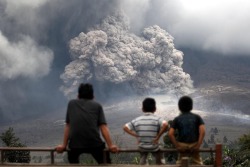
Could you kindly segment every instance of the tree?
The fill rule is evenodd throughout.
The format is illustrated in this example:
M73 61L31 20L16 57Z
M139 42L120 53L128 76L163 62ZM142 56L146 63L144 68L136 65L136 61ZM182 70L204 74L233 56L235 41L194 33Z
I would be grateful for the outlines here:
M217 135L219 131L218 131L217 127L215 127L213 132L214 132L215 135Z
M249 167L250 165L250 160L249 162L250 156L250 132L249 134L245 134L238 138L238 140L229 143L223 147L223 155L222 159L223 163L223 166L228 167L232 167L230 166L237 167ZM210 165L214 162L213 161L211 158L207 158L204 162L205 165Z
M228 149L224 149L224 164L229 166L230 165L236 167L249 167L250 165L250 160L249 162L250 156L250 132L249 134L245 134L241 136L238 140L231 144L231 148L229 147L226 148ZM225 161L226 160L228 161Z
M228 141L227 137L225 135L223 138L223 143L227 143Z
M211 134L210 139L211 143L215 143L215 138L213 134Z
M30 155L30 151L5 151L4 154L5 160L9 161L7 162L24 163L29 163L31 159ZM22 143L21 143L19 138L15 136L14 129L11 127L9 127L9 129L2 133L0 137L5 146L10 147L26 147L26 145Z
M238 158L240 165L244 166L248 166L249 167L250 165L250 160L249 162L250 156L250 132L249 134L245 134L241 136L238 140L239 146Z

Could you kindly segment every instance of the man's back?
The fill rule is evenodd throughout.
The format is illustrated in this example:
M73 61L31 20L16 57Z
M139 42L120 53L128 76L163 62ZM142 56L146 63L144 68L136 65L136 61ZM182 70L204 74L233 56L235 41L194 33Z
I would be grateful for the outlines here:
M159 117L155 115L152 113L145 113L145 114L131 121L128 125L131 129L135 129L134 130L139 137L139 147L143 149L147 149L151 150L158 149L158 145L152 143L152 142L155 138L159 132L163 120Z
M198 151L201 145L205 135L205 128L203 119L198 115L191 112L193 108L193 101L191 97L187 96L184 96L179 99L178 105L179 109L182 113L174 119L172 123L172 125L169 131L168 135L171 141L180 152L179 153L178 160L175 162L180 165L182 157L190 157L190 163L198 165L202 165L203 163L200 155ZM176 137L176 130L178 135L177 139ZM188 150L190 151L188 152L184 152Z
M177 130L178 130L178 140L179 142L190 143L197 142L199 137L199 126L205 123L203 122L202 118L199 115L188 112L189 113L184 113L180 115L174 119L172 127Z
M66 123L69 123L71 127L70 129L69 138L69 147L72 148L78 148L95 147L99 146L103 144L103 142L100 137L99 129L99 125L104 124L106 124L106 122L102 107L100 104L92 100L84 99L74 99L69 102L67 112L66 119Z
M102 164L105 160L108 163L112 163L108 152L104 157L103 151L106 147L104 142L101 140L101 134L106 142L108 149L112 152L117 152L118 150L117 146L112 144L109 129L107 126L103 110L101 105L93 100L94 98L94 93L93 86L88 83L80 83L78 90L78 99L71 100L68 104L66 118L66 122L64 130L63 144L56 147L56 151L61 154L67 147L71 148L67 151L68 153L68 159L70 163L74 164L79 163L79 157L82 153L86 153L91 154L98 164Z

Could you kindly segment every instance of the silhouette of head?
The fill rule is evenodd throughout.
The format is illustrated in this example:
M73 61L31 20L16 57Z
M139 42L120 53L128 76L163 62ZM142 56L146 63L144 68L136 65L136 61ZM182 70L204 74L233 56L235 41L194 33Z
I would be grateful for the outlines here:
M150 112L154 113L156 109L156 103L154 99L152 98L145 98L142 103L142 108L143 112Z
M193 100L188 96L184 96L180 98L178 104L179 109L182 113L186 113L191 111L193 107Z
M81 99L93 99L94 97L94 93L93 86L91 84L87 83L81 83L78 89L78 98Z

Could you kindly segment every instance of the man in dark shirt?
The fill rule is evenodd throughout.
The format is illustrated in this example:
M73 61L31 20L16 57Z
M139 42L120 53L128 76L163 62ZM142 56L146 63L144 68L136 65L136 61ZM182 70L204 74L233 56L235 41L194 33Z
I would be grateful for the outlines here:
M67 145L69 149L68 154L68 159L70 163L79 163L79 158L80 154L84 153L88 153L92 155L99 165L100 164L104 163L103 151L105 148L105 144L102 140L100 135L100 131L107 144L108 148L111 152L117 152L118 149L116 145L113 145L111 139L109 131L103 110L102 106L100 104L93 100L94 96L92 84L80 84L78 91L78 99L74 99L69 101L67 110L66 119L66 123L64 131L64 137L63 144L56 147L56 152L61 153L66 149ZM106 163L111 163L109 156L107 156Z
M172 142L178 150L180 152L178 157L177 164L180 164L180 161L182 157L190 157L191 162L192 164L203 165L202 160L198 151L203 141L205 134L205 128L203 119L198 115L191 112L191 111L193 107L193 102L191 98L187 96L184 96L180 98L178 105L181 112L181 114L174 119L171 127L168 134L169 137ZM175 135L175 131L177 131L178 135L176 139Z

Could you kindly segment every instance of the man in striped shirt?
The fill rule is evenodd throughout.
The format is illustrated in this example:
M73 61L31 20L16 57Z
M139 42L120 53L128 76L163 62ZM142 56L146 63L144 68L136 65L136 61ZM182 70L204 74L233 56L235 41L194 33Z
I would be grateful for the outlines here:
M152 98L146 98L142 103L142 110L144 114L125 124L123 128L125 132L137 138L138 144L139 149L141 150L141 154L140 165L145 165L147 162L147 157L149 152L153 152L152 153L155 158L157 164L163 164L162 159L163 161L163 153L157 151L161 148L159 148L159 140L162 134L167 131L168 126L167 121L164 120L160 117L153 114L156 110L156 103L154 99Z

